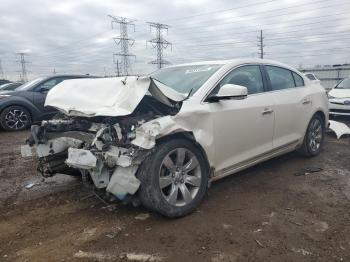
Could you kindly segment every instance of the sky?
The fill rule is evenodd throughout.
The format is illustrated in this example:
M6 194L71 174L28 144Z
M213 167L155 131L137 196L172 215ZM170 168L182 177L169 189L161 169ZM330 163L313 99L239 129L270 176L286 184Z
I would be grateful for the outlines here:
M136 41L129 48L129 52L137 57L130 57L132 74L144 74L156 70L156 65L148 63L156 58L156 49L146 41L155 38L155 31L150 29L148 22L164 23L170 26L168 32L163 31L163 38L172 43L164 51L164 58L173 64L208 60L231 59L242 57L258 57L258 36L263 29L264 58L276 60L298 67L310 67L316 65L341 64L350 62L350 2L346 0L219 0L177 0L167 1L145 0L98 0L1 0L0 11L0 56L3 73L9 80L18 80L20 68L18 52L25 52L29 79L56 73L65 73L103 75L114 75L113 53L120 53L120 47L113 41L113 37L119 37L119 27L112 28L110 15L131 19L136 27L128 26L128 36Z

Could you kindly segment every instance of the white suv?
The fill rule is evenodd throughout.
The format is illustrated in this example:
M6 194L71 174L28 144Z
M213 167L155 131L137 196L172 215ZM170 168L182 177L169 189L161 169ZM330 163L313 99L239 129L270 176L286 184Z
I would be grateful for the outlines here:
M271 158L296 150L306 156L315 156L320 153L324 139L325 129L328 125L328 99L324 89L317 83L312 82L295 69L277 62L257 59L242 59L226 61L213 61L178 65L162 69L147 77L124 77L118 78L74 80L65 81L50 91L45 104L55 107L63 113L61 118L43 122L41 126L33 126L29 144L22 147L22 155L28 156L34 153L39 158L39 169L45 177L59 173L71 173L78 170L93 186L108 195L126 202L139 203L168 217L178 217L190 213L200 204L211 182Z

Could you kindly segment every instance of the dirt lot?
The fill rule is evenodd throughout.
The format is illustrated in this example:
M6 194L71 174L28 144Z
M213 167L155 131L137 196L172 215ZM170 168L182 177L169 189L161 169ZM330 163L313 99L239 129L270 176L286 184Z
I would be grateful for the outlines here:
M120 205L106 205L84 188L78 180L64 176L57 176L44 181L36 174L34 164L31 159L21 159L18 146L28 137L28 132L10 133L0 132L0 261L121 261L125 260L146 261L339 261L350 261L350 137L337 140L332 136L327 136L327 141L323 153L318 157L311 159L304 159L292 154L277 158L217 182L213 184L204 202L194 214L180 219L170 220L142 209ZM295 172L304 167L322 167L323 171L303 176L294 176ZM30 182L37 183L30 190L24 187Z

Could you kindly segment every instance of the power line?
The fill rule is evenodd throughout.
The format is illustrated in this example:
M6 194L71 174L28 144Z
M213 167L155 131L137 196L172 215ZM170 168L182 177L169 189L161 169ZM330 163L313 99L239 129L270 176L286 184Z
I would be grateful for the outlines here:
M150 62L148 63L153 64L157 64L157 68L160 69L166 64L170 64L170 62L164 59L163 56L163 49L166 49L171 43L162 37L162 30L166 30L168 32L169 25L159 23L149 22L148 23L150 26L150 30L151 32L153 27L154 28L156 33L156 38L146 41L150 43L151 43L156 50L157 52L157 59Z
M260 36L258 38L259 42L258 46L259 48L259 53L258 53L260 58L263 59L264 57L264 43L263 30L260 30Z
M117 56L121 58L122 74L123 75L130 75L128 74L132 72L131 68L130 57L137 57L134 55L129 53L129 46L133 45L135 41L134 39L128 37L128 28L129 26L133 26L135 32L135 26L134 21L124 17L117 17L109 15L109 16L112 20L111 24L113 29L113 27L114 23L120 25L120 36L118 37L113 38L114 42L118 45L120 45L120 52L112 55Z
M29 55L28 54L21 52L20 52L16 54L20 56L20 60L17 62L19 62L21 66L21 70L19 71L20 73L20 81L23 82L27 82L28 80L27 74L28 72L26 68L26 64L29 63L25 60L25 56Z
M312 6L317 3L330 2L327 0L318 0L320 1L315 1L311 3L305 3L296 5L286 6L282 6L281 8L264 10L265 11L253 12L249 11L249 15L244 15L240 14L237 18L236 16L230 17L234 20L229 20L226 22L219 21L219 24L211 24L211 26L220 26L239 22L240 21L246 22L248 20L252 20L261 19L257 15L272 13L275 14L277 11L278 15L268 16L267 18L283 17L291 13L291 12L282 13L279 11L289 11L294 8L299 7L306 7L311 5L311 10L309 10L298 12L298 15L308 13L313 14L317 10L323 9L327 8L327 9L343 5L347 6L350 2L346 1L339 3L316 7ZM202 27L204 22L209 23L207 22L213 23L213 19L214 20L218 18L213 18L209 19L206 19L202 21L198 21L195 23L182 23L182 26L177 26L173 28L176 30L178 29L183 30L190 30L198 27ZM295 14L295 11L292 11L292 15Z

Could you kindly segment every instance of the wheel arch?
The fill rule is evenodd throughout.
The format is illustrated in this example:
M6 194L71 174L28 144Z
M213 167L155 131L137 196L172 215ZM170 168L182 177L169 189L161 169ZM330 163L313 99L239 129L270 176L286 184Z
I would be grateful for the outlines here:
M326 124L326 117L325 113L321 110L319 110L315 112L312 117L315 115L319 115L323 121L324 124Z
M6 106L1 109L0 114L1 115L3 111L10 107L15 106L23 107L23 108L27 110L30 115L31 120L33 123L34 119L34 115L31 109L31 108L26 105L24 105L20 103L13 103L15 104L10 104Z

